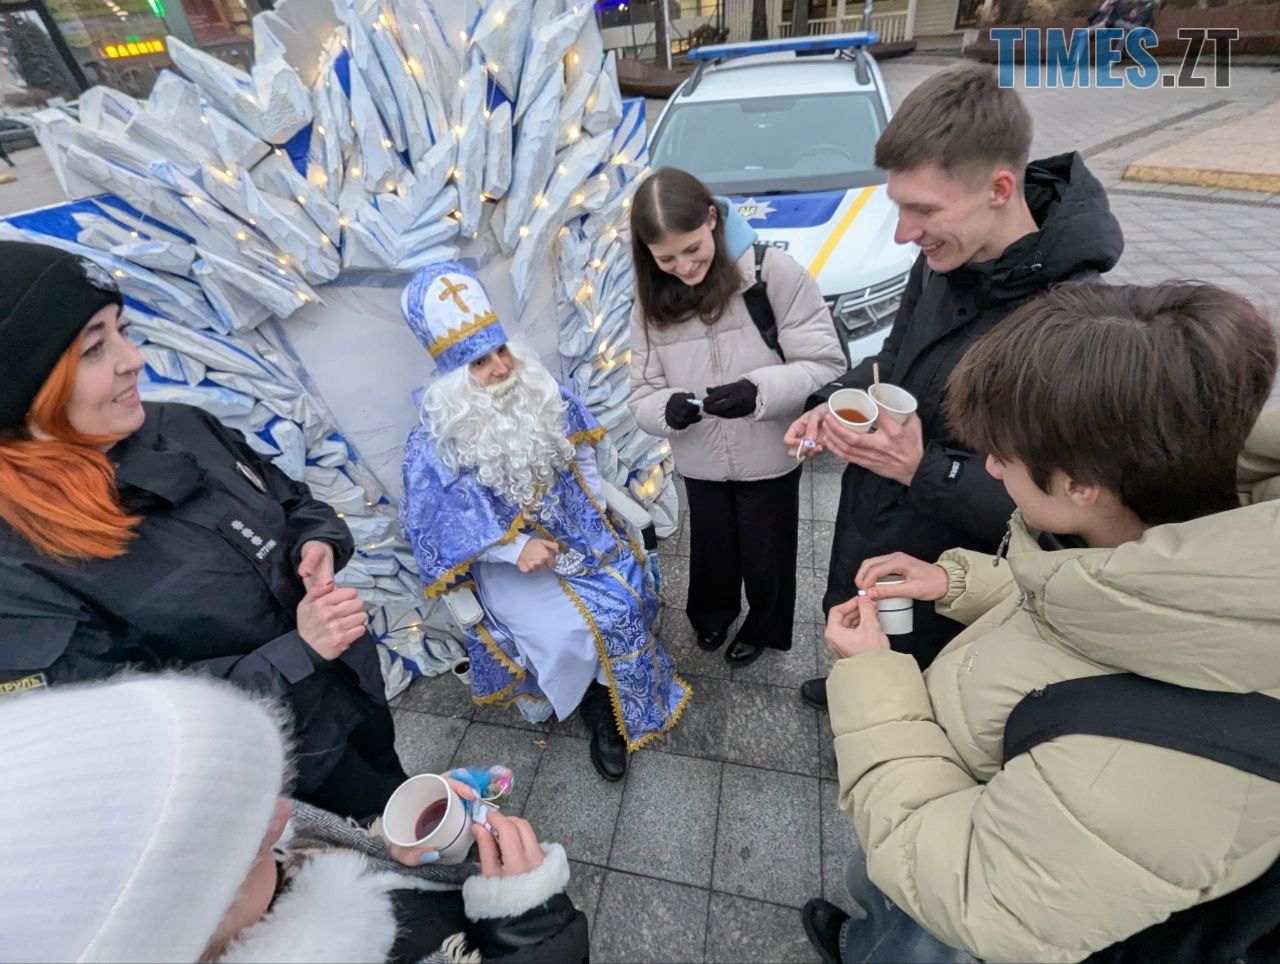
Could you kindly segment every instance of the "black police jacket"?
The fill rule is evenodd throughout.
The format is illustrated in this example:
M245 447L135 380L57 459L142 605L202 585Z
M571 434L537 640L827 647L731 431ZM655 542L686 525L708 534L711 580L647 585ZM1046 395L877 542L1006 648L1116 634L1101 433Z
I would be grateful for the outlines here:
M1016 308L1062 282L1095 279L1116 264L1124 247L1121 229L1109 206L1105 190L1074 152L1030 163L1025 176L1025 196L1040 230L1014 242L994 261L968 264L942 275L928 270L922 254L914 264L895 322L881 351L811 396L805 409L824 403L837 388L870 386L877 361L882 380L905 388L917 397L925 447L923 459L909 487L850 464L844 472L823 609L847 601L856 591L853 580L864 559L900 551L932 563L945 550L958 546L988 553L996 551L1014 507L1002 484L985 473L985 457L953 437L945 417L946 383L967 348ZM924 666L963 627L937 614L931 602L915 605L914 632L890 638L894 648L911 654Z
M144 426L110 450L122 505L142 519L125 554L115 559L63 564L44 556L0 523L0 692L100 678L129 667L142 670L188 668L224 678L248 690L283 698L293 715L301 793L315 788L338 760L350 734L386 700L374 641L366 634L333 663L322 660L296 633L296 609L305 592L297 571L302 544L319 539L333 546L336 571L346 564L354 551L351 533L334 511L248 446L243 437L200 409L184 405L146 403Z

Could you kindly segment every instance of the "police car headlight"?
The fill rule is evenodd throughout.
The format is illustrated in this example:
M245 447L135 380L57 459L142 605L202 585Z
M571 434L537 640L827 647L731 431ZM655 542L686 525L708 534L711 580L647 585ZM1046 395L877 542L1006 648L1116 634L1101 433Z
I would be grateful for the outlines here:
M850 340L865 337L889 327L892 323L902 299L909 273L905 272L884 282L827 299L828 304L836 321L842 325Z

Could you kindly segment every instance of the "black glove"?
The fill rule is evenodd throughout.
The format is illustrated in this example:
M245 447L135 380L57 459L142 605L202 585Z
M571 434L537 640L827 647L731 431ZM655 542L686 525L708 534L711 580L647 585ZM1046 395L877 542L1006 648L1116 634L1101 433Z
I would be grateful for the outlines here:
M670 427L676 430L683 430L702 419L702 409L698 406L691 404L694 394L685 392L671 395L665 409L665 420Z
M729 419L746 417L754 413L757 404L758 392L757 386L748 380L744 379L729 384L708 388L704 401L704 413L722 418Z

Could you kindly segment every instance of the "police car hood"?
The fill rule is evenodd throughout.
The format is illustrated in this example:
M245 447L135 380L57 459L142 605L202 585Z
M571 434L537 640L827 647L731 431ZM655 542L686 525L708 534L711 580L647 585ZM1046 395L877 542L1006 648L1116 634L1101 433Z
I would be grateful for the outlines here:
M1087 168L1081 155L1073 152L1031 162L1026 170L1025 189L1027 204L1040 229L1009 246L997 260L964 266L951 274L970 272L984 276L987 292L996 301L1022 300L1052 284L1092 271L1103 273L1115 266L1123 250L1123 235L1118 221L1111 211L1104 187Z

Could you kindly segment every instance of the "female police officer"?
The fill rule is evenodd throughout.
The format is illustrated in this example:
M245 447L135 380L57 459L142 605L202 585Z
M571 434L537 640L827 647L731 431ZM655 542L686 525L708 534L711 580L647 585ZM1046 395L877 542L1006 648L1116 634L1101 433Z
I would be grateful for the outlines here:
M230 680L243 688L282 697L292 713L298 764L297 797L357 819L376 814L405 775L398 760L376 651L356 591L335 587L333 577L354 551L350 533L335 513L205 412L185 405L141 403L137 379L144 360L123 329L121 295L107 272L80 256L42 245L0 241L0 689L22 689L105 676L127 666L149 670L186 666Z

